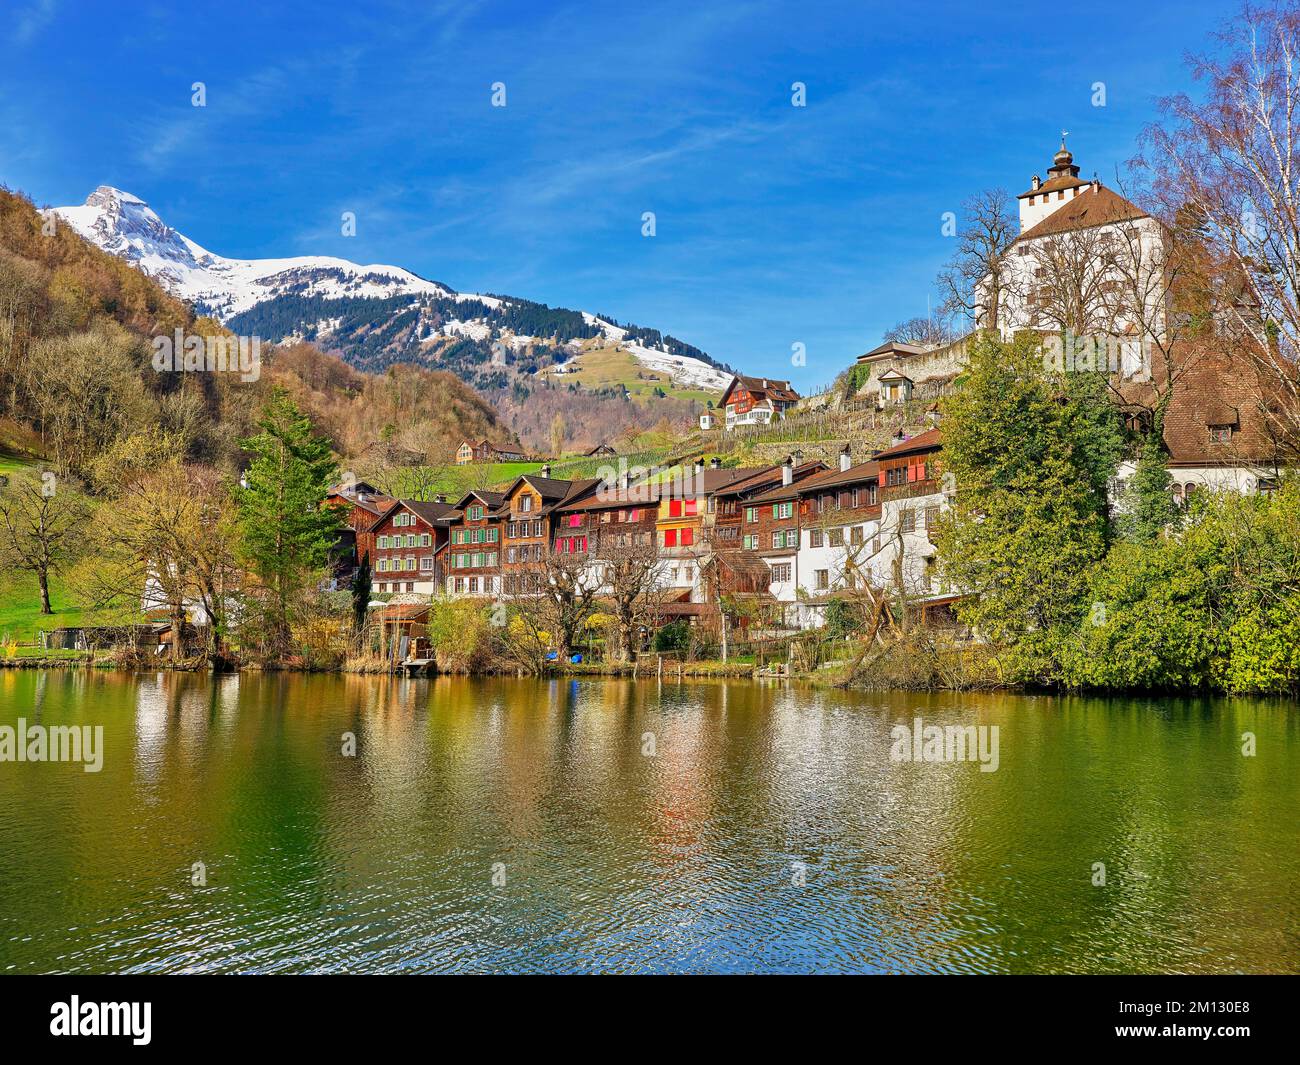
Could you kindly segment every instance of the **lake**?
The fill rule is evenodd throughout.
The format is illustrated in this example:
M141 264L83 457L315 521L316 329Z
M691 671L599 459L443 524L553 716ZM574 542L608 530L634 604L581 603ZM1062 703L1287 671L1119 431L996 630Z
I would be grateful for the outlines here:
M0 670L0 727L102 726L101 770L70 762L0 761L0 972L1300 972L1300 713L1284 701L832 692L783 683L267 675L227 676ZM976 725L997 742L996 772L976 761L900 761L899 732L922 726Z

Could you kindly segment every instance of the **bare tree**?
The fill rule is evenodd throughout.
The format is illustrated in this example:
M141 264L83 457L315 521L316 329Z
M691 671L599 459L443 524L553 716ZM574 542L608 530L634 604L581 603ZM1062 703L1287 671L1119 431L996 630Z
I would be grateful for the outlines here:
M523 625L532 631L548 633L560 661L568 660L582 627L593 612L600 587L600 579L587 554L555 551L548 549L531 569L522 573L529 586L536 589L535 594L516 597L514 605Z
M887 342L904 343L926 348L939 348L959 339L959 331L954 327L951 316L942 312L928 316L918 316L900 322L885 332L882 339Z
M936 279L943 299L942 310L946 315L967 317L976 327L996 330L1011 293L1013 278L1007 262L1007 254L1018 233L1018 221L1007 208L1011 197L1003 190L995 189L978 193L963 204L965 223L957 234L958 246L949 262Z
M602 597L607 601L616 624L619 644L617 654L618 661L628 661L635 648L635 634L640 627L652 625L670 589L662 577L662 564L652 535L622 531L617 533L601 535L596 554L602 571Z
M1032 328L1080 337L1111 334L1113 321L1109 306L1110 286L1115 284L1115 247L1109 229L1091 227L1030 241L1028 269L1031 275L1026 280L1029 323Z
M69 485L61 485L49 474L39 478L28 475L16 475L0 493L0 568L27 570L36 576L40 592L42 614L51 615L50 577L59 573L79 555L85 540L89 509L80 493Z
M1190 217L1202 231L1217 271L1216 321L1232 324L1234 335L1249 342L1240 345L1280 401L1274 410L1293 446L1300 443L1300 225L1300 11L1294 3L1259 8L1248 5L1215 36L1216 53L1191 59L1193 73L1206 89L1202 102L1180 93L1160 101L1165 121L1145 130L1143 157L1137 162L1156 174L1168 215Z

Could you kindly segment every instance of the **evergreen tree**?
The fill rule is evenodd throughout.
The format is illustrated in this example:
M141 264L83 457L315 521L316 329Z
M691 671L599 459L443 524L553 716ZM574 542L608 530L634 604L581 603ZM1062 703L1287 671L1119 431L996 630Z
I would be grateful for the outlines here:
M1093 384L1067 382L1047 367L1039 342L1027 336L1007 345L989 334L972 346L964 387L943 402L943 476L955 493L951 508L941 521L937 539L946 581L967 595L957 608L964 621L1002 650L1001 659L1008 680L1050 681L1059 674L1056 650L1061 633L1074 630L1086 609L1089 575L1106 550L1105 490L1119 455L1110 443L1100 446L1092 433L1104 416L1093 407Z
M273 654L287 651L294 607L337 542L342 522L336 509L323 504L329 487L337 473L329 442L315 434L310 419L299 410L285 389L276 386L268 398L258 421L259 433L240 444L255 456L245 475L244 488L238 496L243 551L266 590L266 635Z

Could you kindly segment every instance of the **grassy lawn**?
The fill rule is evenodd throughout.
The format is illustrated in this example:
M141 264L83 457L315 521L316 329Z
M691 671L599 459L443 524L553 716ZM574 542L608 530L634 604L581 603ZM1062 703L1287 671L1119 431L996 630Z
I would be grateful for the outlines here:
M51 579L51 603L55 613L51 615L41 615L39 587L34 575L27 572L0 572L0 643L8 643L11 639L23 644L34 642L38 631L82 624L82 609L71 606L59 577Z
M30 460L12 453L0 450L0 476L13 474L24 469L30 468L32 464Z

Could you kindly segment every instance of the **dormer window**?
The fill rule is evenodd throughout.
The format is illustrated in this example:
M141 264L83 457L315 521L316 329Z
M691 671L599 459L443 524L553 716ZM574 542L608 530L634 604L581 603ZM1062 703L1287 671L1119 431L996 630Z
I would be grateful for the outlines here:
M1208 428L1210 441L1213 443L1226 443L1231 441L1233 433L1233 426L1228 424L1223 424L1219 425L1210 425Z

